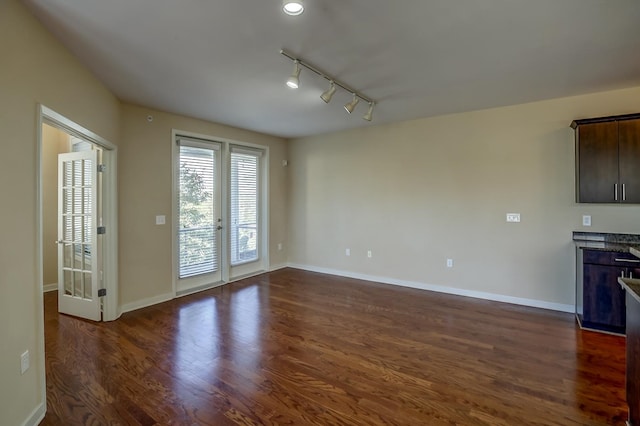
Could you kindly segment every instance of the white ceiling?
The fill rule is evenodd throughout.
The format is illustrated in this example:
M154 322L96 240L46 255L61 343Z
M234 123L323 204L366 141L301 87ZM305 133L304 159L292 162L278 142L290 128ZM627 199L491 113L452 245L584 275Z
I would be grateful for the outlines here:
M123 101L283 137L296 137L424 117L640 85L640 0L307 0L304 14L292 18L281 13L281 0L24 0L35 16ZM342 107L352 96L339 89L329 105L318 98L327 87L326 80L303 69L300 89L290 90L283 84L294 68L291 61L278 53L282 47L378 102L372 124L361 118L368 106L362 102L350 116Z

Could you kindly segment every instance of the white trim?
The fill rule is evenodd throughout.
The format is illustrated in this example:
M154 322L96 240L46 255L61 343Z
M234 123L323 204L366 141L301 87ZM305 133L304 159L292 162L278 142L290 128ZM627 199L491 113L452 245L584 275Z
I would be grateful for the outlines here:
M285 263L281 264L273 265L270 266L268 271L271 272L272 272L289 267L289 265ZM299 267L298 269L300 269Z
M39 425L44 418L46 414L46 407L44 403L40 403L32 412L30 416L21 424L24 426L35 426Z
M543 301L534 299L521 298L510 296L497 294L437 285L397 279L386 277L375 276L308 265L293 264L289 262L288 267L309 271L375 282L419 289L430 291L474 298L539 308L570 313L574 313L575 309L574 305Z
M179 213L179 208L177 200L178 196L178 192L179 181L177 159L179 154L178 141L178 134L176 130L172 129L170 144L171 144L171 171L172 175L171 198L171 267L172 289L173 295L177 295L179 259L177 254L178 250L178 241L177 232L178 234L179 221L178 217Z
M270 272L265 270L259 270L261 271L256 271L234 277L229 280L230 281L224 284L229 284L245 279L261 275Z
M177 298L197 293L215 288L225 285L227 283L222 281L200 285L196 287L192 287L178 292L174 298Z
M174 299L174 293L164 293L166 294L159 295L122 305L120 311L121 314L144 308L165 302L169 301Z
M43 111L42 106L39 106L36 121L36 157L37 164L36 175L36 204L37 208L36 227L37 260L36 265L37 288L42 289L44 283L43 262L43 208L42 175L42 143ZM36 314L37 328L37 339L35 351L38 355L38 363L37 367L39 372L38 385L40 388L40 402L25 424L39 424L37 423L26 423L34 420L39 410L43 410L46 414L46 374L45 351L44 316L44 295L43 291L38 291L37 301L38 307Z
M72 135L99 145L109 150L114 150L118 148L115 145L91 131L70 120L49 108L39 103L39 107L41 120L39 124L46 123L51 124L55 127L63 129L66 132Z
M43 285L43 292L45 293L55 291L58 289L58 283L53 283L49 284Z

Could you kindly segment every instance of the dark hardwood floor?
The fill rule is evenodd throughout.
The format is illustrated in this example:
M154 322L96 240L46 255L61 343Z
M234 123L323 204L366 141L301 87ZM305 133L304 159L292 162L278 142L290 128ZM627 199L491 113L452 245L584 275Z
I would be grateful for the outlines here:
M578 330L573 315L286 269L122 315L119 320L109 323L94 323L57 314L56 293L45 295L45 321L48 412L42 425L522 425L624 425L625 419L625 338Z

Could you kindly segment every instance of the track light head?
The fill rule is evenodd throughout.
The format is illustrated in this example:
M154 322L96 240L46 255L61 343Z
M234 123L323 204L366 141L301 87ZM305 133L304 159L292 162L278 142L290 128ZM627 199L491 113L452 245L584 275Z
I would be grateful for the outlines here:
M298 60L294 60L294 70L292 74L288 79L286 83L289 88L296 89L299 87L299 76L301 69Z
M303 13L304 9L304 0L283 0L282 8L285 14L292 16L297 16Z
M330 103L331 99L336 91L336 87L333 81L330 81L330 88L323 92L320 97L325 103Z
M359 100L356 94L354 92L352 101L351 101L344 106L345 110L349 113L351 114L359 102Z
M375 103L374 102L370 102L369 104L369 108L368 110L363 117L364 120L368 121L372 121L372 116Z

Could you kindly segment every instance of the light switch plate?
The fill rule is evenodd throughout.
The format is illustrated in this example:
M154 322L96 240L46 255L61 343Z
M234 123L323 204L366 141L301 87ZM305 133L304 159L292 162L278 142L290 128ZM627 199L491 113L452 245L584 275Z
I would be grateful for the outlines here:
M583 215L582 218L582 222L583 226L588 227L592 226L591 225L591 216L589 215Z
M506 221L509 222L520 222L520 213L507 213L506 216Z
M156 218L156 225L164 225L166 222L166 217L163 215L157 215Z

